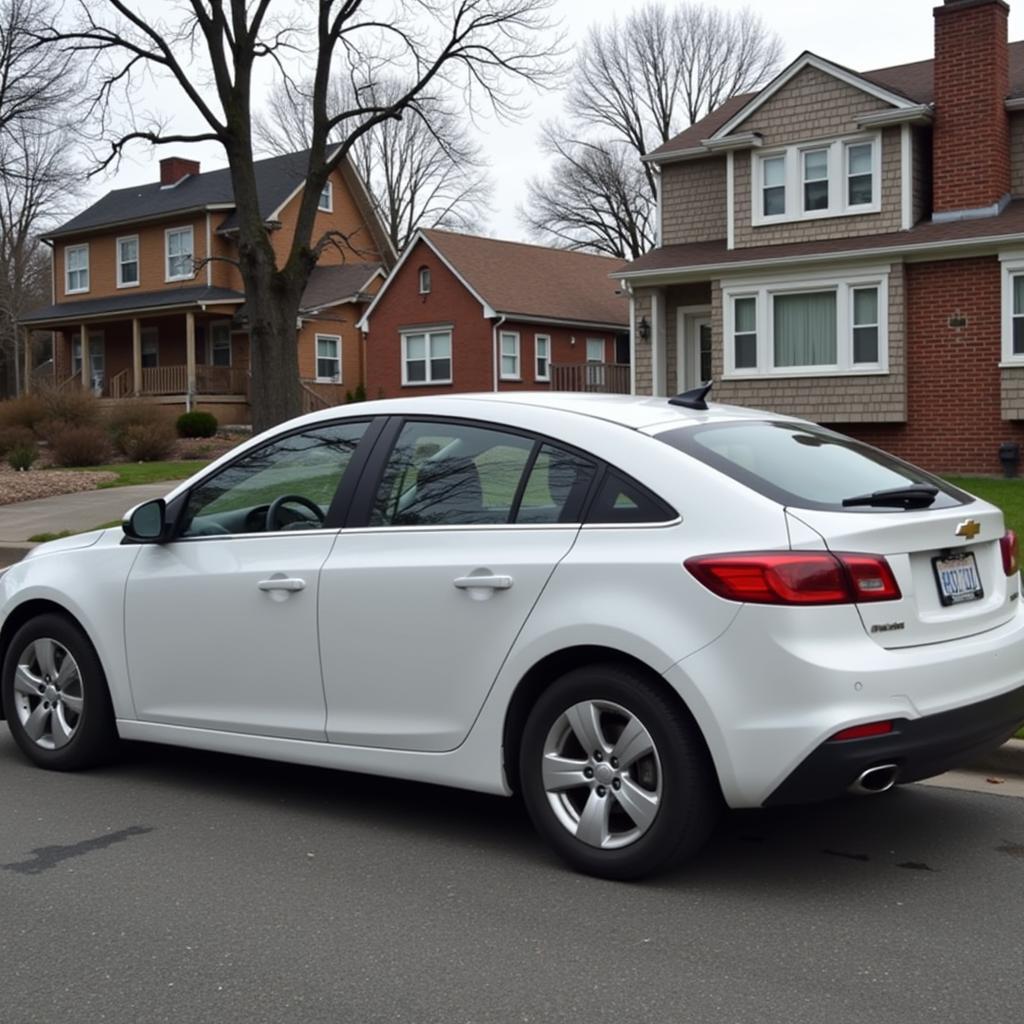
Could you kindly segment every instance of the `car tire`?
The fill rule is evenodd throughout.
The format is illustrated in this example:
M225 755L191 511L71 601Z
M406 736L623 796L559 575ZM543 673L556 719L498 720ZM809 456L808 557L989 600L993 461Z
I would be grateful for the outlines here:
M704 844L714 828L721 802L710 759L698 729L683 708L639 670L624 665L598 664L572 669L545 690L529 714L521 739L519 773L525 806L538 832L566 862L583 873L619 880L640 878L684 861Z
M17 631L7 649L0 678L0 695L11 735L27 757L41 767L64 772L86 768L108 760L117 751L118 739L106 679L97 654L85 633L69 619L57 614L44 614L31 619Z

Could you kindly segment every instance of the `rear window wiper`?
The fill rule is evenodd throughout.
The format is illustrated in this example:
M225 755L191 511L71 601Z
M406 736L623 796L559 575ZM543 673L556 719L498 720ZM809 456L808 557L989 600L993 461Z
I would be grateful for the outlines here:
M933 503L940 490L936 486L924 484L916 484L896 488L881 490L868 494L855 496L843 499L842 506L847 507L863 506L900 508L907 509L928 507Z

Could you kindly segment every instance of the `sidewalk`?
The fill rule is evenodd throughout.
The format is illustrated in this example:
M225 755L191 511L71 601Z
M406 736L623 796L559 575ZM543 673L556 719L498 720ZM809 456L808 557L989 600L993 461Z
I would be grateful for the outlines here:
M128 509L141 502L166 495L176 484L173 480L168 482L86 491L0 506L0 550L6 562L15 561L25 549L32 547L27 538L41 533L82 532L121 518Z

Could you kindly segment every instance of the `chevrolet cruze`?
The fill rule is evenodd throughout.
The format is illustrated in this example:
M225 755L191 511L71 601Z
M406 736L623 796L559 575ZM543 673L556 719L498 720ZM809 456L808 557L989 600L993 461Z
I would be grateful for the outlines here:
M665 399L523 393L402 399L345 406L303 417L250 440L169 493L130 512L122 526L41 545L0 578L2 710L19 748L39 766L81 769L111 756L120 737L412 779L522 797L539 834L573 867L610 878L638 877L682 860L706 841L720 807L747 808L820 800L853 791L874 792L940 772L1006 740L1024 718L1024 638L1016 544L997 509L889 455L802 420L707 403L700 394Z

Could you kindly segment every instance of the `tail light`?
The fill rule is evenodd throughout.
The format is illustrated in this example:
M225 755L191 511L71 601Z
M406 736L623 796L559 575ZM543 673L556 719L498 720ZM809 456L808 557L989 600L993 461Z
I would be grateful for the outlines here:
M693 557L684 563L688 571L709 590L725 599L749 603L795 605L817 605L872 602L900 599L901 592L885 557L864 554L817 552L750 552Z
M892 721L879 721L851 727L844 729L830 737L830 741L841 741L866 738L892 733L894 728Z
M1000 546L1005 574L1009 577L1017 573L1020 567L1019 560L1019 545L1016 533L1012 530L1008 530L1000 540Z

